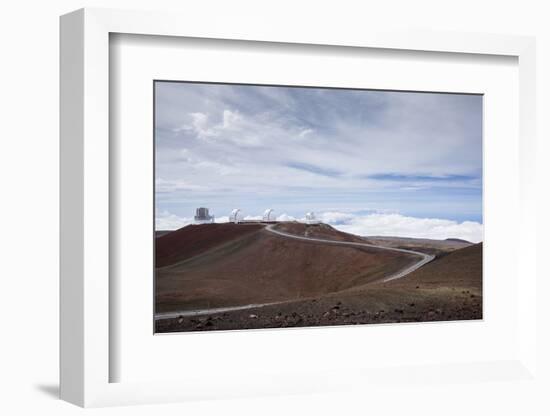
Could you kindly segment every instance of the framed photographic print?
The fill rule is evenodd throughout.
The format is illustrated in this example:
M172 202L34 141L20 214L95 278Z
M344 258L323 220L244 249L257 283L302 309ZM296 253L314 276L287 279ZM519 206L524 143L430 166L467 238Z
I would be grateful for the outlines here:
M482 95L287 86L154 81L155 111L155 332L170 332L455 320L482 319Z
M273 23L219 21L209 26L190 15L84 9L61 18L61 397L82 407L355 390L384 393L384 385L405 393L409 387L461 382L475 387L504 381L536 383L536 271L533 260L536 223L531 215L534 199L534 39L517 36L387 31L376 29L330 33L315 24L306 35L298 26L281 27Z

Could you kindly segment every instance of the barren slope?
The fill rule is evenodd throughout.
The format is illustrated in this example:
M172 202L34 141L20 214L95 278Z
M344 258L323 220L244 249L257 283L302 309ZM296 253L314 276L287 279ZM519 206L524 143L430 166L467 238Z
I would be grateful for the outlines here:
M474 244L463 240L455 239L439 240L419 238L391 237L368 236L364 238L366 241L379 246L399 248L408 249L438 256L444 254L460 249L473 245Z
M482 319L482 267L482 244L477 244L453 252L426 265L402 279L386 283L374 283L360 288L284 304L273 305L241 311L226 312L196 317L186 317L156 321L156 330L162 332L227 329L293 327L371 323L409 322L475 319Z
M386 283L384 286L391 287L402 287L406 288L418 286L424 288L442 288L447 287L460 288L464 287L480 293L482 288L482 243L480 243L460 249L436 259L418 270L408 275L406 279L398 280Z
M240 235L213 246L210 241L210 229L206 229L209 238L200 236L199 228L188 229L194 234L192 240L203 242L200 249L177 242L180 247L190 247L191 253L186 251L179 254L177 263L173 261L171 266L159 268L156 272L156 290L157 312L209 308L299 299L320 296L378 280L419 260L417 256L380 249L332 245L291 239L268 232L261 226L247 225L219 224L222 232L224 226L231 226L231 236ZM324 229L317 227L323 234L322 238L342 239L346 236L353 237L330 228ZM191 238L186 233L187 227L178 231L180 240L188 242ZM312 227L291 225L296 234ZM175 231L157 240L174 236Z
M230 241L235 240L259 230L264 226L260 224L255 224L239 225L231 223L218 224L214 223L213 224L189 225L161 236L156 239L155 244L155 267L164 267L187 259Z

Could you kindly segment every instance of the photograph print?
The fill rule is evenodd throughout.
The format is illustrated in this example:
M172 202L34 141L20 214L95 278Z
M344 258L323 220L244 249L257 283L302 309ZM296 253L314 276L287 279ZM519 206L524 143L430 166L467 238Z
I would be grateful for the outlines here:
M482 320L483 164L482 139L483 95L469 94L169 81L154 81L155 216L154 275L155 333L442 321Z

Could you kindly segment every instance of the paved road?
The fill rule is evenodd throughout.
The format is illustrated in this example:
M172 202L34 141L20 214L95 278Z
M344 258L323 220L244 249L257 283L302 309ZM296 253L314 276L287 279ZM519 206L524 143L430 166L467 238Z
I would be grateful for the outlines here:
M237 306L227 307L212 308L208 309L203 309L180 311L173 312L159 313L155 314L155 320L158 320L174 318L189 316L199 316L207 314L219 313L242 310L257 308L265 306L270 305L285 303L290 301L279 301L275 302L256 304L250 304Z
M383 283L393 280L401 278L411 273L424 265L434 259L435 256L420 252L398 248L386 247L365 243L341 241L329 240L318 238L299 236L281 231L274 228L277 224L272 224L265 227L265 230L283 237L301 240L318 242L325 244L342 245L360 247L366 247L406 253L416 255L420 257L418 262L410 266L383 279ZM206 309L181 311L155 314L155 320L175 318L182 316L198 316L208 314L233 311L242 310L289 302L283 301L281 302L274 302L259 304L254 304Z
M329 240L318 238L299 236L274 229L275 223L264 228L268 231L281 236L301 240L318 242L328 244L344 245L349 246L374 248L405 253L416 255L420 257L418 262L398 272L383 279L384 283L385 282L401 278L411 273L424 265L434 259L435 256L420 252L411 250L389 247L385 247L377 245L366 243L353 242Z

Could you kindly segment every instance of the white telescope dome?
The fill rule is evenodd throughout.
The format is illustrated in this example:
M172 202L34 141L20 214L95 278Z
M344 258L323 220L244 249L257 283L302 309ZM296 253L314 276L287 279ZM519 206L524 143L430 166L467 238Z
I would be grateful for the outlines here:
M230 222L238 223L242 221L243 221L244 217L241 210L237 208L232 210L229 218Z
M266 209L263 214L263 221L275 221L275 217L274 210L270 208L268 209Z

